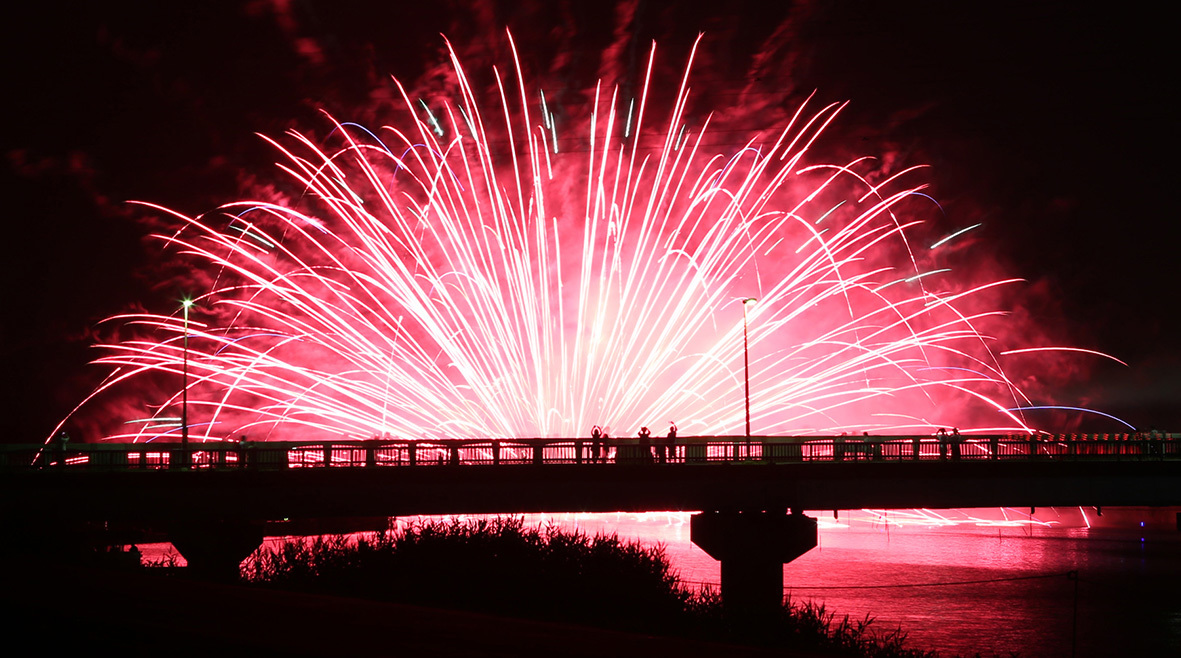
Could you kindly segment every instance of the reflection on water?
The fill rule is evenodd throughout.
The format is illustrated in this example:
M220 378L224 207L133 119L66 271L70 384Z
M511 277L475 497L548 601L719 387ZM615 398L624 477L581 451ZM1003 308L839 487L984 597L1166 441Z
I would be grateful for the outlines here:
M1181 532L1166 526L1097 527L1093 510L1039 511L994 510L863 512L832 514L808 513L821 521L818 547L784 567L784 591L795 600L823 601L828 610L856 618L873 617L881 631L902 626L914 646L954 654L1019 652L1024 656L1070 656L1073 642L1077 656L1181 655ZM683 580L695 583L719 583L720 565L689 541L689 513L634 514L533 516L529 520L663 543ZM1066 574L1078 570L1078 583ZM1075 586L1079 603L1075 617Z
M1104 520L1077 508L1073 510L1002 510L908 511L820 513L808 512L820 521L819 546L783 568L785 592L793 599L823 602L828 610L860 619L870 615L882 631L902 626L913 646L949 654L981 652L985 655L1070 656L1074 644L1077 656L1148 656L1181 655L1181 533L1158 512L1142 529L1132 512L1108 511ZM556 524L562 527L662 544L683 581L699 585L720 583L720 565L690 542L689 512L526 515L530 525ZM149 560L166 550L166 546L142 547ZM1066 575L1078 571L1077 583ZM1116 515L1117 523L1101 524Z

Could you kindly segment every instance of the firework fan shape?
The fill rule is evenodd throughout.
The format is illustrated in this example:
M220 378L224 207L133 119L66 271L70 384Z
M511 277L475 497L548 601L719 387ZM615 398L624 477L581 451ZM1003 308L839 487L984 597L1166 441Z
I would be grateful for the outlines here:
M541 90L529 88L518 62L489 98L479 98L452 49L456 94L434 110L399 87L411 120L372 131L328 117L335 130L318 142L297 133L273 143L299 193L292 204L246 199L194 219L154 205L178 225L156 236L212 282L185 313L118 315L125 338L98 346L112 373L83 405L128 389L164 391L146 404L148 421L123 425L107 438L142 441L175 436L185 381L192 437L205 440L247 435L256 439L533 437L580 436L596 423L624 435L676 419L684 434L739 434L743 429L744 317L749 330L752 424L756 434L925 431L954 424L968 430L1028 429L1011 411L1026 401L997 362L1000 349L982 327L1002 316L988 301L1008 281L956 284L912 235L940 210L911 180L913 169L882 177L867 158L839 164L809 162L809 152L842 108L801 106L789 120L722 154L708 148L709 120L690 127L686 115L692 54L671 110L656 111L648 102L654 46L641 93L635 100L600 85L580 134L561 133Z

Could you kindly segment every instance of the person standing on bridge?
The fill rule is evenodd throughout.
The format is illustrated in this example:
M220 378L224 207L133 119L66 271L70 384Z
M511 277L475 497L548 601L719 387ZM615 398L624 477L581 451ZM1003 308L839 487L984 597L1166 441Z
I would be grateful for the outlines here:
M667 457L668 461L675 461L676 451L675 441L677 434L677 428L675 422L670 421L670 427L665 442L664 450L667 451ZM662 457L662 463L664 460Z
M591 445L591 463L598 463L600 460L600 456L602 444L602 429L597 425L592 427L591 436L592 440Z
M67 432L63 431L56 436L57 440L58 458L56 464L59 468L64 468L67 464L67 451L70 438Z
M645 426L640 429L638 446L640 454L639 456L641 463L651 464L653 458L651 449L650 432L649 428Z

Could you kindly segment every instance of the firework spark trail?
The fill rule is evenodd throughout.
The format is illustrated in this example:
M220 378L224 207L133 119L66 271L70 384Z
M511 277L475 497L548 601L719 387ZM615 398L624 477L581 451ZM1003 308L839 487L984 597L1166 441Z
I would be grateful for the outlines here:
M268 139L286 160L280 167L304 189L299 207L258 200L236 202L198 219L145 203L177 220L179 230L155 236L199 268L218 273L215 286L196 300L205 322L148 314L112 318L136 331L135 338L102 345L97 363L117 369L84 404L151 376L180 382L184 334L189 334L190 410L199 439L317 437L505 437L582 435L593 423L631 430L672 418L692 434L731 434L742 424L742 316L737 299L758 297L749 315L755 427L761 434L850 430L923 431L991 416L974 429L1029 429L1011 410L1029 403L1000 367L980 326L1000 314L975 302L1013 281L991 281L940 294L929 287L946 275L942 269L921 270L908 236L922 222L903 217L907 200L921 195L922 185L895 187L913 168L871 184L865 158L843 165L807 164L807 154L844 107L832 104L809 116L804 105L766 141L757 135L730 154L708 153L709 119L698 129L685 129L692 54L662 133L650 136L653 46L639 99L622 99L617 89L595 88L585 138L589 148L555 151L558 130L547 107L536 125L529 108L545 94L529 90L513 47L515 84L494 70L497 109L484 107L452 48L457 98L436 114L397 85L413 122L374 132L333 119L332 147L291 132L289 146ZM139 423L108 438L147 441L159 435L159 424ZM155 401L154 416L177 416L178 390Z

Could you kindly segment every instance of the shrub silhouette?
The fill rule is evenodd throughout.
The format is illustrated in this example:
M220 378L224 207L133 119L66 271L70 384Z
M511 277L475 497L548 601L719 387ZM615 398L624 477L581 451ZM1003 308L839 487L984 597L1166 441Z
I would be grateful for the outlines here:
M716 588L690 590L671 568L662 545L648 546L613 535L589 535L552 526L527 528L518 516L445 521L420 521L393 531L356 537L328 536L292 541L256 553L242 569L245 579L262 586L600 626L624 630L686 636L709 640L782 646L840 656L868 656L878 658L920 658L937 654L904 647L906 636L900 629L880 634L869 617L861 621L839 620L822 605L786 601L779 617L756 633L726 617Z

